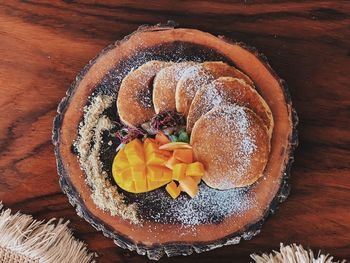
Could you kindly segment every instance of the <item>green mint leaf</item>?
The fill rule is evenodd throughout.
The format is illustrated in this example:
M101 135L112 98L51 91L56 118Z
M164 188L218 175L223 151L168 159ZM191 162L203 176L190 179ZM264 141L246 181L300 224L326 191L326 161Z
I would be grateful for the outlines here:
M173 135L169 135L170 140L173 142L178 142L178 140L177 136Z
M184 131L181 131L178 136L178 141L188 143L190 142L190 138L188 134Z

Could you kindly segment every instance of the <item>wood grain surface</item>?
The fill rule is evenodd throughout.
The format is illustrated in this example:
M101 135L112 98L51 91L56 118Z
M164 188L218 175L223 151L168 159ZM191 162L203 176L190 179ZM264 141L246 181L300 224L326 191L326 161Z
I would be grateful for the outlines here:
M245 241L236 246L230 246L209 252L188 257L163 258L160 262L250 262L249 254L278 248L280 241L286 244L297 242L316 250L321 249L339 258L350 258L350 1L344 1L256 1L233 2L227 1L146 1L86 1L49 1L0 1L0 198L7 207L30 214L39 219L46 219L63 217L70 220L76 237L87 242L90 249L99 253L99 262L147 262L147 258L119 248L83 220L79 218L60 190L51 140L52 120L56 113L56 107L80 69L104 47L137 29L139 25L175 20L183 27L192 27L245 42L256 47L268 57L272 66L282 78L286 80L291 91L293 102L300 119L299 131L300 145L296 152L296 161L292 170L292 191L288 200L281 205L276 214L267 220L260 235L250 241Z

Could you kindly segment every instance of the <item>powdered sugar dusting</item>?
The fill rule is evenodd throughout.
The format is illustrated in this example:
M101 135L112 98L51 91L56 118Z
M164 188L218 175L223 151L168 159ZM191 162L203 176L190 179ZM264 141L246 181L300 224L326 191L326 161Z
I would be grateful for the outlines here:
M246 105L244 98L246 94L246 89L252 89L245 82L239 79L228 77L221 77L200 88L195 95L190 108L188 115L188 119L187 126L188 132L191 132L194 124L200 117L209 111L213 108L217 106L222 106L228 104L238 103L243 106L247 106Z
M208 85L208 88L205 88L202 98L206 103L205 104L207 110L211 110L210 109L211 104L213 107L218 106L223 103L224 99L222 92L216 88L214 84L211 83L211 85Z
M161 223L180 224L184 226L193 226L206 223L217 223L221 221L226 217L233 214L238 216L255 205L255 199L248 193L247 189L233 189L226 191L220 191L213 189L201 182L198 195L192 199L183 193L178 199L174 200L169 196L163 188L147 193L138 195L135 201L128 205L125 202L125 195L118 192L118 188L110 182L110 176L103 170L103 166L100 160L100 156L103 131L107 131L112 128L112 124L109 118L103 114L104 110L110 106L114 98L110 96L102 95L98 95L92 101L90 106L84 108L85 115L79 130L79 136L75 144L79 152L79 162L86 175L86 180L92 190L92 199L99 208L105 211L109 211L113 215L117 215L136 224L141 224L140 214L143 214L142 220L149 220ZM243 123L241 129L245 129L245 123Z
M245 190L239 189L220 191L207 187L203 183L200 187L198 195L194 198L181 203L181 200L171 208L176 218L184 225L195 225L207 223L215 223L216 219L221 219L229 215L234 214L239 215L243 211L251 208L255 204L252 198L248 198L248 196L245 192Z
M92 197L97 206L113 215L118 215L125 219L129 219L132 223L139 224L146 220L167 224L180 224L184 227L208 223L219 223L226 217L230 215L241 216L248 209L255 206L255 197L246 189L234 189L226 191L219 191L211 188L202 182L198 196L193 199L182 193L178 199L173 200L162 187L154 191L141 194L135 194L125 193L113 184L111 172L107 168L104 172L103 166L108 160L102 158L103 164L100 158L103 154L102 134L107 132L113 126L110 120L120 119L105 112L115 101L115 97L109 96L117 91L121 82L128 73L135 70L147 61L154 60L171 61L175 62L191 60L197 62L205 60L221 60L222 58L214 52L210 51L193 55L192 51L187 51L183 45L179 45L178 51L170 54L164 51L143 51L141 42L139 51L135 51L135 57L122 63L106 74L99 85L90 106L84 109L84 119L79 129L79 136L75 144L80 156L79 160L81 167L86 172L86 179L93 192ZM197 68L198 77L194 82L197 89L213 80L208 74L200 75ZM195 75L196 68L191 70L186 69L174 77L179 81L185 75ZM184 60L184 52L188 52L191 56ZM151 101L147 100L144 107L149 105Z
M192 136L194 136L196 141L193 144L194 150L199 160L207 164L207 174L204 179L207 182L212 186L222 189L228 189L241 184L247 177L251 176L252 170L252 163L257 153L256 136L255 132L256 128L252 122L252 113L249 109L235 105L229 105L225 106L215 107L201 118L198 122L199 128L194 127ZM219 142L221 147L216 147ZM224 158L225 164L221 163ZM212 138L209 140L205 139Z
M223 113L225 120L225 128L230 129L227 127L231 127L237 126L240 134L242 138L239 149L238 154L242 153L246 159L250 159L248 154L252 154L256 148L255 142L255 138L254 134L250 132L252 129L252 125L249 118L247 114L247 108L236 106L232 106L230 107L228 106L223 108Z
M176 86L178 82L182 76L184 71L189 67L195 64L195 62L179 62L171 66L164 68L158 72L155 78L153 88L153 101L155 110L157 113L167 111L171 111L176 109L175 100L175 96Z
M224 107L221 113L225 120L223 124L224 130L223 132L227 132L226 135L234 127L238 127L238 134L236 134L237 141L236 144L235 151L231 151L231 160L238 160L232 163L234 167L231 167L233 171L236 171L236 177L240 178L244 177L251 165L252 155L255 151L257 147L256 145L254 133L251 133L252 125L246 111L247 108L235 106L236 107ZM227 184L226 180L222 180L220 186Z
M183 72L178 84L185 92L187 97L192 100L194 97L196 92L203 86L209 83L213 79L212 75L209 74L203 69L202 64L198 64L191 67L186 68Z
M237 188L229 190L221 191L213 189L202 183L199 185L199 194L194 198L190 198L185 194L181 194L178 198L174 200L163 191L155 191L143 196L138 201L139 209L146 210L149 202L153 202L160 209L148 211L146 216L153 221L160 223L167 223L180 224L184 226L193 226L203 224L217 223L227 216L232 215L240 216L242 212L252 208L256 205L255 197L244 188Z

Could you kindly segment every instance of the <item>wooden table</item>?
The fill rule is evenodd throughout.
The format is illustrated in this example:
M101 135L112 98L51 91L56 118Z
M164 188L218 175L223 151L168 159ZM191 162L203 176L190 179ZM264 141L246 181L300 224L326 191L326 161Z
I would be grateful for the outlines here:
M176 1L132 1L84 1L42 1L0 1L0 198L7 207L30 214L39 219L48 219L52 217L63 217L70 220L75 236L87 242L91 250L98 252L101 262L147 262L146 258L119 248L83 220L79 218L60 190L51 140L52 120L56 113L56 107L79 70L105 46L131 32L141 25L175 20L183 27L192 27L246 42L256 47L268 57L272 66L289 85L295 107L300 117L300 145L296 152L296 161L292 170L292 191L290 197L266 223L260 235L250 241L185 258L162 259L161 262L214 262L249 262L249 254L278 248L280 241L286 244L297 242L317 250L322 249L340 258L350 258L350 1L307 1L302 3L283 1L277 4L245 2L241 3L230 3L226 1L192 1L180 3Z

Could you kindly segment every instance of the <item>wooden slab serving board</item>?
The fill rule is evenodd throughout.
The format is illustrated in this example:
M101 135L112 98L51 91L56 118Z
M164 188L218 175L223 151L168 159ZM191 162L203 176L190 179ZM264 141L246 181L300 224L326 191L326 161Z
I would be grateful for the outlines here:
M91 250L98 252L100 262L148 262L147 258L119 248L79 217L60 190L51 140L52 121L56 113L56 107L80 69L104 47L137 29L140 24L154 24L174 19L182 27L191 27L245 42L256 47L267 56L273 68L287 82L292 94L293 102L300 118L299 131L300 145L295 154L295 163L292 170L292 189L290 197L265 224L260 235L250 241L185 258L163 258L160 262L214 262L250 262L249 253L276 250L281 242L287 244L296 242L316 250L321 249L339 258L350 259L350 7L349 1L280 1L276 3L257 1L185 1L142 1L56 1L43 0L39 1L0 1L0 198L7 207L30 214L39 219L48 219L52 217L63 217L70 220L76 236L87 242Z

